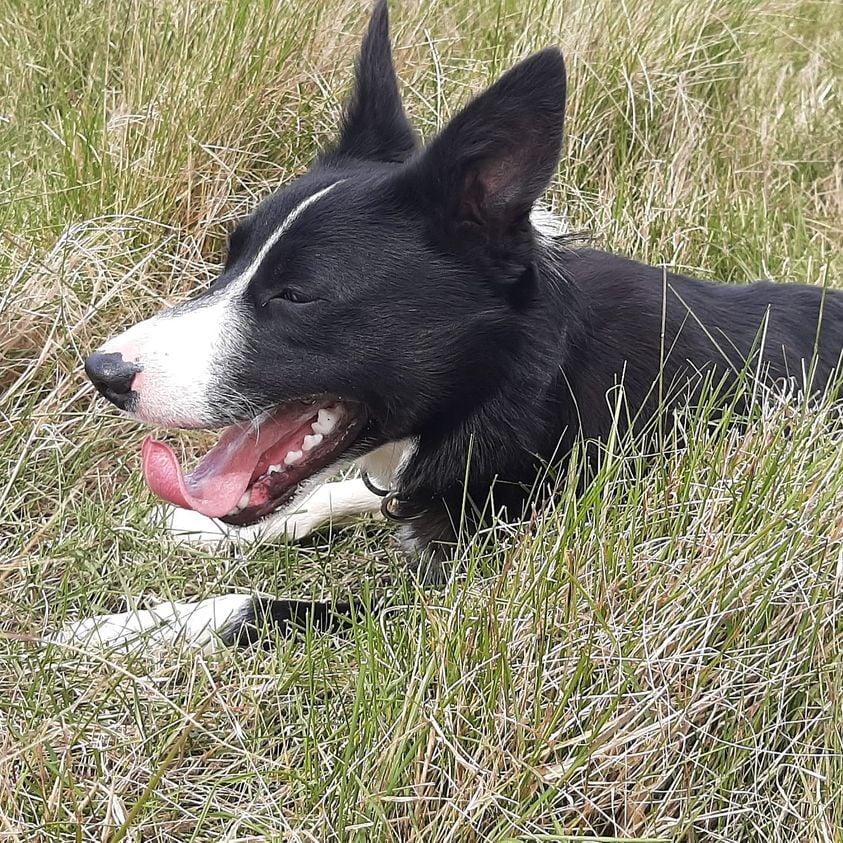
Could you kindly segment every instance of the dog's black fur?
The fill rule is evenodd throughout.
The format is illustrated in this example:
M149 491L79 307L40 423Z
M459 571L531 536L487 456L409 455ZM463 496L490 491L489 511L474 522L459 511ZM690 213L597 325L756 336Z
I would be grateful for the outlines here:
M843 295L813 287L762 282L747 286L707 283L588 248L570 248L537 238L528 214L556 170L562 139L566 78L561 54L549 48L525 60L464 108L426 148L419 148L400 101L389 48L386 5L381 3L373 16L357 67L356 84L338 141L303 178L263 204L233 237L230 265L249 258L260 245L259 235L305 196L342 177L348 187L316 208L309 226L287 237L277 259L310 305L280 302L284 319L269 318L256 306L253 358L235 373L235 387L261 405L313 391L353 396L368 406L375 422L371 442L417 436L419 448L400 476L399 496L421 515L406 528L420 550L452 542L467 494L481 508L494 481L496 502L519 514L544 462L567 455L577 438L602 440L612 426L613 406L606 394L622 381L627 408L620 416L644 420L671 407L663 395L689 397L684 385L702 383L705 373L726 385L755 359L762 340L761 369L768 380L803 375L815 359L812 387L823 388L839 360L843 343ZM276 290L271 276L253 288L256 305Z
M528 215L556 171L562 142L567 77L561 53L551 47L523 61L465 107L427 146L420 146L401 104L389 46L386 4L381 1L373 15L357 66L355 86L337 142L323 153L309 173L263 203L233 234L227 267L214 288L221 288L255 257L269 233L306 197L342 178L344 185L308 210L308 225L293 227L249 286L249 357L226 362L231 394L245 396L246 402L219 404L217 424L244 418L253 406L268 407L303 395L330 394L356 399L368 408L371 423L357 452L391 441L415 436L418 447L397 481L401 506L419 516L405 527L411 544L425 555L446 558L467 497L481 510L494 485L495 504L519 516L545 463L562 464L578 439L605 440L615 419L613 391L622 383L625 404L618 419L634 427L696 395L707 377L721 384L723 397L746 366L769 382L795 376L810 392L827 386L843 349L843 294L814 287L763 282L744 286L708 283L536 233Z

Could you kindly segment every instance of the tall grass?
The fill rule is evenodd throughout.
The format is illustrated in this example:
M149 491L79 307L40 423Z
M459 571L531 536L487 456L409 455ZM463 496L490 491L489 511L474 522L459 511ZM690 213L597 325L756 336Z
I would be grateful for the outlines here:
M647 462L623 446L581 498L563 493L555 509L498 541L483 536L462 551L465 571L442 592L420 592L406 583L390 531L358 527L302 544L215 554L175 547L148 523L151 500L138 481L139 428L105 409L81 377L81 357L111 332L207 283L219 267L226 228L262 196L302 171L334 129L366 11L348 0L165 0L161 2L0 0L0 619L0 840L552 840L835 841L843 839L843 602L843 444L836 407L781 399L759 404L747 429L728 428L703 415L686 419L688 444ZM547 200L605 247L707 277L739 282L760 277L842 286L843 255L843 6L816 0L665 0L660 4L573 0L434 0L393 4L396 61L412 119L429 136L465 100L518 58L552 41L563 46L569 65L569 114L564 158ZM38 637L68 619L119 608L142 595L181 599L225 589L297 595L396 591L382 619L360 618L348 637L308 636L246 653L97 655L40 648Z

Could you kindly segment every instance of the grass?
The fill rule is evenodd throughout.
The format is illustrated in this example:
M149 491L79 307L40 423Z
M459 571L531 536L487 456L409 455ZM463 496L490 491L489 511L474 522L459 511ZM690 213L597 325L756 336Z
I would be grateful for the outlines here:
M302 171L333 130L364 20L361 5L344 0L167 0L163 2L0 0L0 625L0 839L106 841L396 840L453 841L843 841L843 442L836 406L780 399L759 403L743 433L700 414L686 418L690 445L665 451L646 472L634 448L620 445L581 500L565 492L554 510L493 543L487 536L460 550L466 569L441 592L416 590L400 577L402 561L388 529L359 526L295 546L216 554L174 547L147 523L152 501L139 480L140 429L97 402L81 373L81 357L116 329L207 283L219 267L226 228L257 199ZM843 286L843 37L841 4L816 0L669 0L656 4L569 0L433 0L395 4L396 59L411 117L425 135L515 59L551 41L566 50L570 87L566 153L547 200L604 246L707 277L740 282L760 277ZM89 654L40 648L38 637L69 619L120 608L142 594L181 599L232 589L278 594L395 593L383 618L360 618L347 637L308 636L246 653Z

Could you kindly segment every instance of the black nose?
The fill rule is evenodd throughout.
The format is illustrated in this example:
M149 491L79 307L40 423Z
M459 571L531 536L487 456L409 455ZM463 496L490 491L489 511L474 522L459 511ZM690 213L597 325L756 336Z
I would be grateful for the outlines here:
M105 353L97 352L90 355L85 362L85 371L92 382L101 394L121 409L129 409L137 394L132 389L132 383L136 374L142 370L137 364L124 361L120 353Z

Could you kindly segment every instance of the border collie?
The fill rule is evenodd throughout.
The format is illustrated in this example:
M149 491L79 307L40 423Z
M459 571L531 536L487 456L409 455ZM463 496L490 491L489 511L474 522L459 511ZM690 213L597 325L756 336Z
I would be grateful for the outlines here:
M555 237L532 210L557 169L563 133L567 77L561 52L551 47L526 58L468 104L429 143L421 145L404 112L391 56L386 3L378 3L356 64L356 80L335 141L303 176L263 201L232 233L224 270L207 291L110 339L86 360L85 371L101 394L134 419L164 427L222 429L217 445L187 474L169 445L150 438L143 445L143 472L152 491L183 513L170 518L172 530L208 539L263 534L300 537L329 519L379 510L402 522L404 543L427 579L440 578L459 530L477 531L489 511L518 519L526 510L548 465L563 468L577 441L603 442L613 430L643 431L647 421L699 396L705 383L716 382L723 402L747 365L770 383L796 377L808 391L823 389L833 377L843 346L843 294L802 285L705 283ZM266 620L285 628L311 620L318 628L332 625L348 606L228 595L193 604L165 603L144 611L97 617L71 625L56 636L58 640L124 641L140 630L165 639L244 641ZM356 459L363 477L320 485L326 477Z

